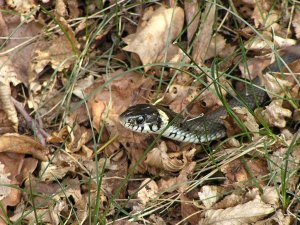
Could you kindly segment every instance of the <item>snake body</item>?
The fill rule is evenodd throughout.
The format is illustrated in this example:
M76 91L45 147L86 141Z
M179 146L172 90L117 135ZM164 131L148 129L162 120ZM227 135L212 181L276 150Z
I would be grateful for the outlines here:
M158 106L154 106L149 104L139 104L130 107L120 115L120 121L122 125L131 130L142 133L156 133L168 138L178 141L185 142L200 143L212 141L226 136L226 129L222 121L221 117L227 115L227 111L225 107L220 107L216 110L201 117L188 120L186 120L178 114L166 108ZM267 98L267 94L261 85L259 77L257 77L249 84L247 84L244 92L238 93L238 98L233 98L228 101L228 106L232 108L238 106L244 106L251 110L263 105ZM278 60L265 69L262 73L271 72L281 72L285 64L289 64L300 58L300 45L290 48L286 49L285 54Z

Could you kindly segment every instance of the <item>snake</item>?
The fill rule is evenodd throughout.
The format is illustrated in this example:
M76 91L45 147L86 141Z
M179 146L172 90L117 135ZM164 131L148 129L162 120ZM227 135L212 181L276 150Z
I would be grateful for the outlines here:
M214 111L205 114L205 115L187 120L180 115L165 107L148 104L138 104L130 107L119 116L120 123L126 128L135 132L160 134L164 137L180 142L197 143L206 143L226 137L226 128L223 122L222 118L227 115L228 111L225 106L220 106ZM250 111L267 103L268 96L258 75L257 77L248 83L243 91L238 92L238 98L234 97L227 101L227 107L233 108L239 106L246 106ZM263 74L270 72L280 72L289 64L299 59L300 59L300 44L284 49L284 54L263 70Z

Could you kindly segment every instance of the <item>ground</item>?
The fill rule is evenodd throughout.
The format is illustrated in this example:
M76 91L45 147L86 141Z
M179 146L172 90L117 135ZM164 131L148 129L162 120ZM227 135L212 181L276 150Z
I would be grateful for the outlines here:
M219 224L296 224L299 219L299 171L300 151L298 130L300 118L299 104L300 44L300 5L297 1L265 0L196 1L192 0L176 1L131 1L1 0L0 5L0 168L1 224ZM226 128L226 138L200 144L175 142L157 135L135 133L120 125L119 115L129 107L139 103L157 104L170 109L187 119L211 113L219 107L225 107L229 113L221 118ZM226 102L245 90L245 84L258 77L269 101L253 110L243 106L231 108ZM279 63L284 54L297 56L293 62L282 66L280 72L275 73L265 70L269 65Z

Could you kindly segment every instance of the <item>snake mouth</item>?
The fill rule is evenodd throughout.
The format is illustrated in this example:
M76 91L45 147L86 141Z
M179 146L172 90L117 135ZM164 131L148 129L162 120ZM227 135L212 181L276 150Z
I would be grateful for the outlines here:
M134 124L132 124L129 122L128 121L127 117L125 113L123 113L119 116L119 120L121 124L121 125L129 129L133 129L132 128Z

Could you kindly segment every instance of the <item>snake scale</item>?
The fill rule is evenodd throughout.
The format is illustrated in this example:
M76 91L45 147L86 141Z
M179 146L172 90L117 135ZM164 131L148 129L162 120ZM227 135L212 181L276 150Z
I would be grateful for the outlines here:
M226 129L220 117L227 115L227 111L225 107L220 107L215 111L208 113L203 116L188 120L186 120L178 114L164 107L147 104L139 104L130 107L124 112L119 117L121 124L125 127L133 131L143 133L151 133L162 134L162 136L178 141L183 142L200 143L212 141L226 136ZM238 92L239 97L228 100L228 106L232 108L238 106L244 106L253 111L256 107L261 106L266 102L267 94L261 85L258 75L251 83L247 85L244 92ZM288 64L300 59L300 45L295 45L284 50L284 54L280 57L263 71L263 74L267 72L280 72Z

